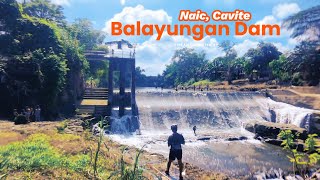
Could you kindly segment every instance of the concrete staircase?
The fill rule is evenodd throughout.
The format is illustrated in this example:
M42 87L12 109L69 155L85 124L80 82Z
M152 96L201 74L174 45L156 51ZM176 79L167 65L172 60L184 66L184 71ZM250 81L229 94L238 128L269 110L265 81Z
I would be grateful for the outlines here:
M107 100L108 98L108 89L106 88L93 88L91 89L86 89L83 96L83 99L98 99Z
M87 115L89 116L98 117L102 116L103 117L107 115L108 115L108 108L109 108L107 103L108 99L108 89L104 88L89 88L91 89L86 89L84 93L83 98L77 107L77 115L79 116L83 116Z

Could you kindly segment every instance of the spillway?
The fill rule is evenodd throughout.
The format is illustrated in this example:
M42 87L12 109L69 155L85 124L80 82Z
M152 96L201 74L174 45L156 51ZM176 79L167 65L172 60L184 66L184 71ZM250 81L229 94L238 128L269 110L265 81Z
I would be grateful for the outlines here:
M254 172L263 172L272 169L279 171L287 171L291 170L291 165L287 158L285 153L282 148L263 143L253 138L254 134L243 129L242 124L253 120L258 121L265 121L294 124L300 127L305 127L308 123L308 118L313 110L296 107L285 103L277 102L265 97L263 93L255 92L193 92L147 89L141 89L137 91L137 105L139 110L140 130L139 135L133 134L129 134L125 129L123 125L125 121L129 116L116 120L112 128L117 130L121 129L122 135L117 134L111 136L114 140L123 144L135 146L139 148L147 144L146 150L168 156L169 149L166 141L171 132L170 127L173 123L178 125L178 132L183 134L186 140L186 145L183 146L183 161L192 163L204 169L212 171L223 172L233 176L244 176ZM231 137L246 137L246 140L240 141L231 141L225 140ZM197 136L194 135L192 127L197 125Z

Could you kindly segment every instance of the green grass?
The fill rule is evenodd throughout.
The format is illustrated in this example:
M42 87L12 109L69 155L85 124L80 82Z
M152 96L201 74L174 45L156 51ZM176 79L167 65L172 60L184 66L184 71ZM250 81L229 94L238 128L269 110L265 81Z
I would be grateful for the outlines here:
M217 84L217 82L212 82L208 80L200 80L202 81L198 81L192 84L192 86L199 86L199 85L203 87L203 88L207 86L207 85L212 86L218 85Z
M50 137L44 134L35 134L30 136L24 141L12 143L5 146L0 147L0 159L6 159L6 166L3 171L14 171L21 170L26 171L41 170L58 168L61 169L61 168L77 172L85 172L89 166L90 160L90 156L85 154L75 155L65 155L61 152L49 144Z

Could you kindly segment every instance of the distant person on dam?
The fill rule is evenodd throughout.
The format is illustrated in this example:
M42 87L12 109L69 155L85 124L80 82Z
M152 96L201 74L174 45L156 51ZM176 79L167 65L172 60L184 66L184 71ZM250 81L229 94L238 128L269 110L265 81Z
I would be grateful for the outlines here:
M193 126L194 135L197 136L196 131L197 127L195 126Z
M178 160L180 176L179 177L180 180L184 179L183 178L182 173L183 169L182 156L182 149L181 145L184 144L185 144L185 140L182 134L177 133L177 129L178 129L177 125L173 125L172 124L171 129L173 133L168 139L168 146L170 147L169 160L167 164L167 170L165 171L166 175L170 176L169 172L170 168L172 162L176 159Z

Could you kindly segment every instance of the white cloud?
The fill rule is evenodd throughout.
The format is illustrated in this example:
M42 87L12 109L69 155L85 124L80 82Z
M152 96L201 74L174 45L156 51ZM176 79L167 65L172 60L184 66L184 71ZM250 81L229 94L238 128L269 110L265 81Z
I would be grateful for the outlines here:
M265 16L262 20L256 22L256 24L279 24L278 20L273 16L271 15L267 15L269 16Z
M285 3L283 4L279 4L273 8L273 15L277 17L278 18L283 19L299 12L301 10L298 4L294 3Z
M108 32L106 33L111 34L111 23L114 22L120 22L124 25L125 24L137 24L135 23L140 20L141 24L171 24L172 22L172 17L168 15L168 13L162 9L156 10L145 9L143 5L138 5L135 7L124 7L122 11L121 12L116 14L110 19L106 21L105 26L102 31Z
M126 0L120 0L120 4L123 5L126 3Z
M290 36L292 34L292 30L288 30L288 29L282 27L282 20L287 17L294 14L299 12L301 10L297 3L286 3L282 4L279 4L274 7L273 6L272 15L268 15L266 16L262 19L256 22L255 24L276 24L280 26L280 36L271 35L259 36L256 37L264 39L271 38L288 38L290 43L292 43L296 40L291 39ZM243 38L249 35L247 34L243 35L245 36L234 36L237 38ZM262 34L262 28L260 31L260 34Z
M161 74L166 67L166 65L170 63L171 59L174 54L175 50L185 48L183 47L193 48L198 52L205 51L207 60L211 60L215 58L220 56L224 56L224 53L220 47L216 39L211 37L207 36L201 41L193 41L192 37L182 36L170 36L165 33L160 41L155 40L157 35L152 36L149 40L144 42L136 47L136 56L137 66L142 67L147 75L154 75ZM260 42L257 41L245 40L242 42L237 44L233 47L236 51L239 57L243 56L250 48L256 48ZM280 52L285 53L293 47L289 45L284 45L278 42L271 42L276 46Z
M224 55L223 51L218 47L218 43L215 38L212 38L208 36L204 38L200 41L196 41L191 38L193 37L181 36L170 36L165 33L160 41L155 40L157 35L153 36L148 40L141 44L137 46L136 53L137 66L139 66L145 69L147 75L154 75L161 74L164 69L165 69L165 65L170 63L171 58L174 54L175 50L184 48L185 47L194 49L198 52L204 50L206 54L206 58L210 60L216 57Z
M275 31L274 29L273 35L269 35L269 33L270 32L266 31L266 35L261 35L253 37L251 38L257 38L265 40L266 39L271 39L271 38L275 39L284 38L288 38L289 40L289 41L293 42L294 40L290 38L291 35L293 31L283 27L282 25L282 21L275 17L276 16L271 15L267 15L262 19L256 22L255 24L259 25L266 24L275 25L279 25L280 27L280 36L275 35ZM242 36L235 36L235 38L239 38L241 39L249 36L248 32L247 34L246 34ZM260 34L262 34L262 28L260 28Z
M51 0L52 3L58 5L65 5L69 6L70 5L70 1L72 0Z
M248 50L252 48L256 48L259 43L257 41L253 41L246 39L248 40L245 40L241 43L235 44L233 47L234 49L237 53L238 57L240 57L244 55Z

